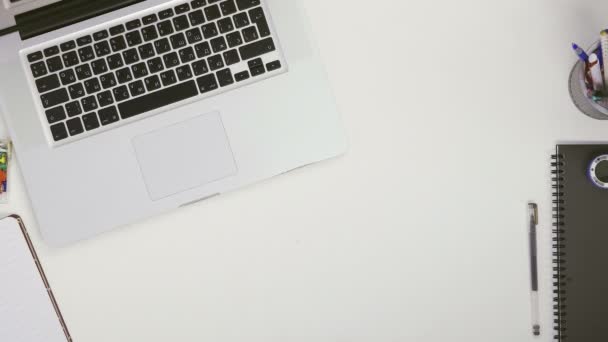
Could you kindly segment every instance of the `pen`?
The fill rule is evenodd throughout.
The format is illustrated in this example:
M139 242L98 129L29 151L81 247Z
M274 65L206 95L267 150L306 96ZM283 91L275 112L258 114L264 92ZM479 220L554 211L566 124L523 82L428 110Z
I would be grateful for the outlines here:
M538 207L535 203L531 203L528 205L529 221L530 263L531 268L531 292L532 314L532 331L535 336L540 336L540 322L539 318L540 314L538 293L539 289L538 282L538 270L537 247L537 235L538 213Z
M578 44L573 43L572 46L572 47L579 58L580 59L584 62L588 62L589 58L589 57L584 50L577 45Z
M598 59L597 54L594 53L589 56L588 67L589 65L589 73L591 77L593 85L593 89L596 91L602 91L604 88L604 83L603 76L600 64Z

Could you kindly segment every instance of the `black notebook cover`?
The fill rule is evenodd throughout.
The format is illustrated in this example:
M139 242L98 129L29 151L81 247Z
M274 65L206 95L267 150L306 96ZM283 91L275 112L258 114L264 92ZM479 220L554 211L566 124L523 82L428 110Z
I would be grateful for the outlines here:
M554 302L556 331L556 340L569 342L608 341L608 190L595 186L589 178L588 170L593 160L599 156L608 154L608 145L559 145L554 160L554 203L555 207L554 248L554 281L556 298Z

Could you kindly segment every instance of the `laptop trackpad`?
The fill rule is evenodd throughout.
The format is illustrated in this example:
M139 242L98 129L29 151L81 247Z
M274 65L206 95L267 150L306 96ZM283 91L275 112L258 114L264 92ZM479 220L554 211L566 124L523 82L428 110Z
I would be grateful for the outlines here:
M157 200L225 178L236 174L237 169L228 139L219 112L213 112L133 138L133 143L141 170L151 199Z

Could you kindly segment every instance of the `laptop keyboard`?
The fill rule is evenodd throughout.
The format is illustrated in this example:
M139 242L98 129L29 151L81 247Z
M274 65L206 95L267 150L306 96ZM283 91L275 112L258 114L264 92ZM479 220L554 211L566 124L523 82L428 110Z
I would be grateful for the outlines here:
M261 0L196 0L180 3L173 2L171 7L125 20L113 21L104 29L86 33L81 32L56 44L30 50L23 54L29 66L39 102L53 144L79 139L125 123L148 112L189 99L207 97L284 72L286 69Z

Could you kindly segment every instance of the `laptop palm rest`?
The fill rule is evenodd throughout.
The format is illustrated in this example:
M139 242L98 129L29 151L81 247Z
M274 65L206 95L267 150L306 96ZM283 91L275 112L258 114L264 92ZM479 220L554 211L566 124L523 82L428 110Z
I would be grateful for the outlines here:
M155 201L237 174L237 167L219 112L212 112L134 138L133 143L137 158L150 198Z

